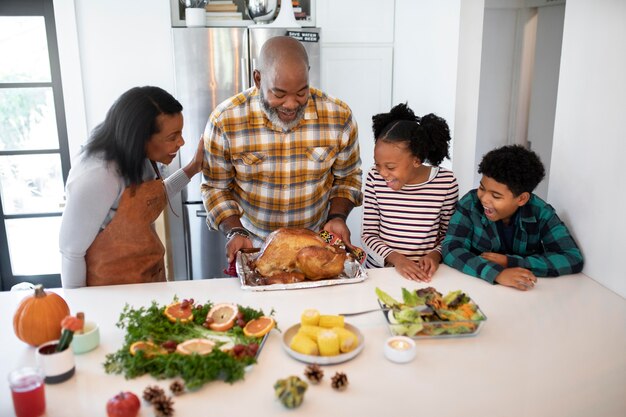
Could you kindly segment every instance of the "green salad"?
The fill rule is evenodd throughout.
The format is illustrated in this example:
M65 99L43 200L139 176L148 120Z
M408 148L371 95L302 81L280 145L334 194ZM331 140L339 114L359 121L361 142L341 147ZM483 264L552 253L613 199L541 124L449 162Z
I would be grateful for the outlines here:
M460 290L450 292L444 296L431 286L423 289L411 290L402 287L402 301L397 300L379 288L376 288L376 294L382 307L390 312L387 316L391 330L394 335L405 335L410 337L421 336L460 335L475 333L481 321L487 319L477 306L465 293Z

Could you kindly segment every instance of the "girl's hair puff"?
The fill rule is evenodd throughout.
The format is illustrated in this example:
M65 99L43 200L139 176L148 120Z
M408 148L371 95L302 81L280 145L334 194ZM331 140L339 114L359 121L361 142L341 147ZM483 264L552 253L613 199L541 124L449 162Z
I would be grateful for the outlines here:
M431 113L419 118L405 103L401 103L393 107L389 113L383 113L373 116L373 130L376 143L380 140L391 143L406 143L412 154L423 162L427 161L437 167L445 158L449 158L449 143L451 139L448 125L444 119Z

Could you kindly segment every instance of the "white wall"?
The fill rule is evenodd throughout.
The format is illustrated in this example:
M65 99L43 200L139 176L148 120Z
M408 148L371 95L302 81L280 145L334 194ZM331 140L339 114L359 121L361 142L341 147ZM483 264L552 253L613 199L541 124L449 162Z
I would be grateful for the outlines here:
M566 6L551 169L548 198L567 224L581 247L586 261L584 273L626 298L626 280L624 276L624 264L626 225L623 218L626 207L624 160L626 153L626 142L624 130L624 114L626 106L626 4L623 0L568 0Z
M533 150L539 154L549 174L562 38L563 20L565 6L561 4L531 8L523 4L498 3L487 5L484 19L476 158L478 162L486 152L509 143L525 145L530 141ZM549 175L547 175L534 192L542 198L546 199Z
M84 97L82 72L80 64L80 54L74 0L54 0L53 4L57 31L57 41L58 45L66 121L70 156L73 156L79 152L80 146L88 135Z
M476 186L477 180L475 151L477 144L477 129L482 43L483 21L485 4L484 0L465 0L461 2L460 15L458 57L455 111L453 161L453 169L459 185L459 191L461 196Z
M458 52L459 46L460 0L396 0L393 84L393 105L407 101L409 106L419 116L433 112L448 121L454 143L455 136L454 132ZM450 167L450 161L445 161L442 165Z
M479 102L478 113L477 140L475 152L476 161L480 161L485 153L497 147L505 145L511 142L509 125L512 103L514 99L513 88L517 83L516 76L519 59L517 55L517 29L518 9L512 8L486 8L484 14L481 57Z
M88 132L103 120L107 110L119 95L130 88L145 85L156 85L172 93L174 89L174 74L172 58L170 8L169 1L138 0L132 1L112 0L102 1L74 0L77 32L85 110L86 124ZM77 151L87 138L70 133L70 150ZM66 28L59 28L58 32L63 33ZM78 93L65 91L65 95ZM68 0L56 0L57 4Z
M536 52L534 67L528 119L528 133L527 138L530 143L531 149L540 156L546 170L546 178L538 186L534 193L545 199L547 197L553 142L559 71L561 52L565 5L560 5L538 8L538 12Z

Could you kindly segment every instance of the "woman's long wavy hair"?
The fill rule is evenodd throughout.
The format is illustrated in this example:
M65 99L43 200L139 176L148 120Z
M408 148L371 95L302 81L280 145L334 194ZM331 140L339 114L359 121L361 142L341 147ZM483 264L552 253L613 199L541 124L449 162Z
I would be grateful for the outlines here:
M160 127L156 119L161 113L170 115L182 112L182 105L171 95L161 88L152 86L144 86L130 89L121 95L109 109L103 122L94 128L88 142L85 146L84 151L88 155L100 154L107 161L112 161L116 163L120 174L130 184L138 184L142 182L143 170L146 157L145 146L153 134L158 133Z

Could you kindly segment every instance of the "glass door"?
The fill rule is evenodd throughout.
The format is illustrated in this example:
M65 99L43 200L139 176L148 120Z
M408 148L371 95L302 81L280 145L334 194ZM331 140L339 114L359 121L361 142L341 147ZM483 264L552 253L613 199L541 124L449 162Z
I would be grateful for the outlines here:
M0 267L2 290L8 290L19 282L43 283L47 287L60 286L60 256L58 246L58 236L63 205L64 185L69 169L69 157L53 11L51 0L3 0L0 5L0 112Z

